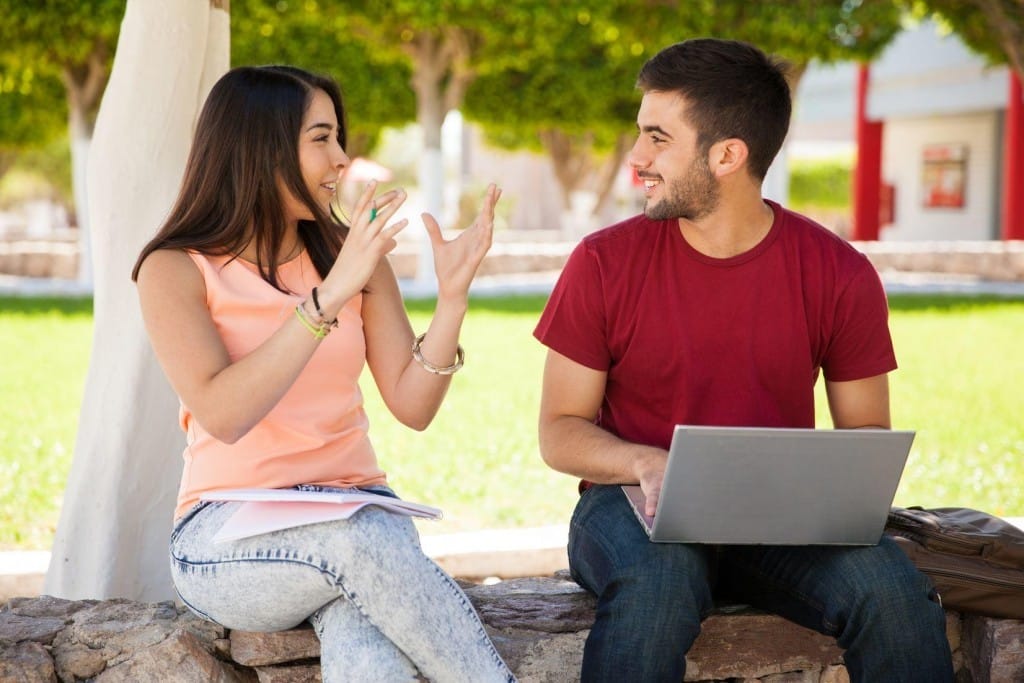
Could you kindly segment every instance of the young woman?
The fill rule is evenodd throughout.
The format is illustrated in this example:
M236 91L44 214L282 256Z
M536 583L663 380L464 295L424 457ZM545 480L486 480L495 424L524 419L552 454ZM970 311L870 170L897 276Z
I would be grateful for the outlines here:
M239 504L199 501L203 492L226 488L361 489L393 496L373 453L357 380L365 362L389 410L404 424L421 430L431 422L464 355L458 342L471 280L491 243L494 206L501 192L489 186L477 221L453 241L445 241L434 218L422 215L433 249L439 291L435 315L424 335L415 336L404 310L395 275L385 258L406 220L388 223L406 197L401 189L379 194L372 182L356 202L349 227L332 219L332 201L347 164L344 110L338 88L333 81L289 66L234 68L214 86L200 116L180 195L165 224L140 255L133 272L151 345L181 403L180 420L188 441L170 551L175 588L186 605L199 615L233 629L264 631L286 629L310 619L321 641L323 680L514 681L464 594L446 574L423 554L411 519L370 505L347 520L310 524L216 545L210 540Z

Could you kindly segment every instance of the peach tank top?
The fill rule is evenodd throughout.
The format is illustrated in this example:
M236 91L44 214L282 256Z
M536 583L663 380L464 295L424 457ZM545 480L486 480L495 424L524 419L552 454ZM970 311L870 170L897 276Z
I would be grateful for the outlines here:
M358 382L366 358L361 315L361 295L346 303L338 318L339 325L322 341L300 375L278 403L253 429L232 445L216 440L196 421L186 405L181 404L180 423L186 434L184 467L175 514L176 519L197 503L202 492L223 488L281 488L304 484L349 487L387 483L385 474L379 467L368 434L368 423ZM261 278L255 265L239 259L188 252L204 277L208 307L232 362L243 357L264 342L294 313L294 307L321 280L305 251L278 269L279 285L297 295L282 293Z

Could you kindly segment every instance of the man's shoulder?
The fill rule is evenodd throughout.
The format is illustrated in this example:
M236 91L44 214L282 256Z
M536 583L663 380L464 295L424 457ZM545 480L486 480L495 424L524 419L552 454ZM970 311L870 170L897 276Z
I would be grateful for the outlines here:
M783 224L783 234L785 238L797 243L801 250L817 251L824 257L854 266L868 262L867 257L843 237L809 217L785 207L780 207Z
M611 249L618 250L631 243L644 241L654 238L658 227L662 225L665 221L653 221L642 214L638 214L589 234L583 238L581 242L586 248L598 251L603 251Z

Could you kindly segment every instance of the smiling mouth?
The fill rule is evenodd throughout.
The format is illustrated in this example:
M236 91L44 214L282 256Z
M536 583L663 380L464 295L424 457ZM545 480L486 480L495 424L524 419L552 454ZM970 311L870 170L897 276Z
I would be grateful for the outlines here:
M331 192L334 192L336 188L336 182L327 182L329 183L325 183L321 184L321 187Z
M662 183L662 179L641 178L645 194L649 194L653 190Z

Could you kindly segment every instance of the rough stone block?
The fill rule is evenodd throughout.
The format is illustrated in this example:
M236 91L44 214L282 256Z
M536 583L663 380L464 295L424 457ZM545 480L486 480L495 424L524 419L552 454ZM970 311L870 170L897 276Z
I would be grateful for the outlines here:
M321 671L319 665L300 665L296 666L270 667L261 667L255 668L259 683L322 683Z
M17 643L25 641L32 641L49 645L65 625L65 620L57 617L32 617L15 614L11 612L2 612L0 616L0 643Z
M135 683L139 681L160 681L164 683L239 683L240 679L233 669L220 662L207 652L196 638L185 630L179 630L157 644L134 653L125 661L104 671L96 677L96 683Z
M57 679L53 660L45 648L39 643L30 641L11 645L0 644L0 681L6 681L22 683L56 683Z
M320 643L315 633L309 626L283 631L265 633L233 630L230 635L232 657L237 663L256 667L290 662L299 660L320 657Z
M849 674L845 666L841 665L834 665L827 667L823 670L819 679L819 683L850 683L850 679Z
M992 618L970 615L964 618L962 638L965 666L973 678L974 683L1002 683L1024 681L1024 621Z
M750 611L737 614L712 614L703 622L701 634L688 654L686 681L712 680L747 677L758 678L766 676L812 670L819 673L825 666L842 663L842 652L831 638L805 628L777 616Z

